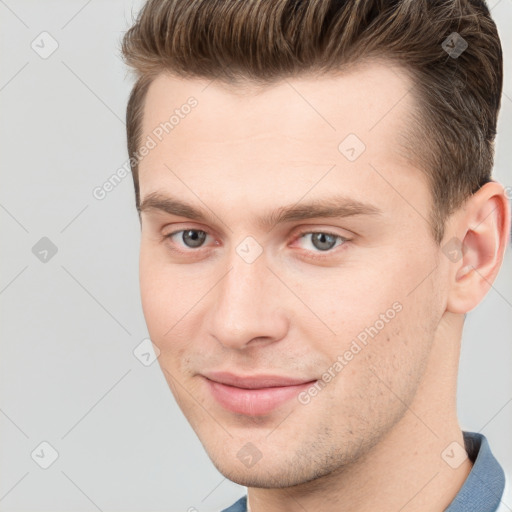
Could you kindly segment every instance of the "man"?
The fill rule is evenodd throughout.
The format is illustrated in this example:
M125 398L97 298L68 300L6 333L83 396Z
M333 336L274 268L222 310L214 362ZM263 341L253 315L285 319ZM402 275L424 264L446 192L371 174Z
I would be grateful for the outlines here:
M248 494L226 511L469 511L490 512L505 508L505 477L483 434L462 432L456 416L456 385L461 336L465 315L483 299L500 269L510 230L510 210L502 185L492 180L493 147L502 86L502 54L496 27L484 2L463 0L328 1L324 0L193 1L149 0L123 41L123 57L138 75L127 109L128 146L141 222L140 281L144 315L165 376L176 399L218 470L231 480L248 487Z

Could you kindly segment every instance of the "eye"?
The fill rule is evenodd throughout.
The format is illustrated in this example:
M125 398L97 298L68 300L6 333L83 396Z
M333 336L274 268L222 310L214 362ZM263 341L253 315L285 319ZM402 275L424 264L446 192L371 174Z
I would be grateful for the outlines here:
M204 231L195 229L187 229L174 232L165 236L175 243L177 243L177 240L186 247L190 249L194 249L202 246L208 234Z
M325 252L330 250L342 244L346 239L342 236L330 233L324 232L305 232L300 235L298 240L304 240L307 242L303 248L310 250L312 246L314 252L318 251Z
M340 235L323 231L319 232L304 231L297 236L296 241L302 249L315 253L319 258L322 253L335 252L332 250L349 240ZM184 253L197 252L189 250L199 249L204 246L208 236L207 232L202 229L188 229L178 230L169 234L164 236L166 240L168 238L174 247L175 251Z

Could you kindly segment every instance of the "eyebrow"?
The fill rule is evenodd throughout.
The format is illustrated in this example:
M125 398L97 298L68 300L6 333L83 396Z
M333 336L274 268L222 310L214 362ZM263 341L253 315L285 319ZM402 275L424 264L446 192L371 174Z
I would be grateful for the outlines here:
M272 211L265 214L257 219L258 226L263 229L272 229L275 225L288 222L312 219L321 217L330 218L342 218L360 215L382 215L382 210L371 204L354 200L342 195L337 195L306 202L300 202L285 206L279 207ZM215 223L218 218L210 208L203 209L195 207L180 200L157 192L153 192L147 195L137 208L139 214L152 210L158 210L173 215L184 217L201 222L210 223Z

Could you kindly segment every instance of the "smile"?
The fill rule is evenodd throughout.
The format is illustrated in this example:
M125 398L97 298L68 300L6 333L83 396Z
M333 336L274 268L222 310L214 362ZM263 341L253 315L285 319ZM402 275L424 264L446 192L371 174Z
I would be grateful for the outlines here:
M224 408L235 413L251 416L256 416L268 414L290 400L297 397L299 393L309 387L316 380L304 380L273 376L263 376L241 377L225 373L217 373L204 378L207 386L214 399Z

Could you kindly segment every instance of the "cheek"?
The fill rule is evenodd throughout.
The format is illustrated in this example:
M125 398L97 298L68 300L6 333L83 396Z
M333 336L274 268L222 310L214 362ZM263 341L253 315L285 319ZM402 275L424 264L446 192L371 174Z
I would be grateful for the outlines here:
M148 260L141 255L139 270L139 278L142 308L146 323L152 339L158 332L158 336L164 334L166 330L165 325L168 321L163 314L167 308L172 311L172 308L168 308L168 297L166 297L166 288L158 277L158 270L150 264Z
M188 365L187 354L195 335L197 335L197 324L189 321L193 316L194 306L203 293L197 283L191 283L180 267L161 260L161 256L155 251L141 247L139 266L139 278L142 308L150 338L160 351L158 360L172 389L174 389L171 375L179 375Z
M393 271L388 269L385 271L375 265L364 268L341 268L327 275L302 278L300 285L297 281L298 297L305 297L305 302L313 315L297 316L304 327L305 318L311 317L310 327L317 327L317 337L331 334L329 344L332 350L344 350L353 339L359 338L363 343L382 331L389 331L389 327L398 322L406 295L404 291L407 287L402 284L399 276L393 278ZM296 308L302 308L299 303ZM320 325L319 319L324 325Z
M363 389L372 381L375 393L386 393L386 382L391 389L402 390L407 397L414 380L419 378L428 355L435 331L434 318L437 299L434 293L433 275L426 279L433 266L426 256L422 260L416 255L392 254L382 254L381 259L361 265L340 268L331 280L326 276L319 279L302 281L301 293L310 298L307 305L336 333L328 339L311 330L309 338L316 341L315 348L323 353L328 366L340 362L331 372L341 377L337 380L342 388ZM424 280L419 288L418 283Z
M184 301L183 290L177 290L176 281L170 273L171 267L162 263L154 252L141 246L139 265L139 279L142 307L148 330L153 341L160 347L166 338L171 338L173 327L183 314L180 310Z
M325 400L319 399L316 406L321 412L328 405L330 420L339 427L340 431L364 432L367 427L372 429L362 438L374 435L374 431L383 432L398 420L412 402L422 377L429 344L424 332L414 338L415 333L407 327L410 312L405 304L402 310L380 330L355 329L366 336L340 339L337 352L331 353L331 364L340 363L334 370L336 376L321 393ZM335 370L342 368L337 375Z
M410 404L413 399L426 368L436 329L436 299L433 291L434 283L427 280L423 285L424 289L409 293L407 286L396 293L390 287L391 293L383 295L386 299L373 304L373 315L358 319L359 326L354 325L350 336L343 341L349 344L347 356L352 360L345 365L339 384L341 389L345 386L355 394L362 393L360 404L371 415L373 411L383 411L387 407L397 415L403 410L403 404ZM356 355L351 355L351 351L357 351ZM347 357L342 358L346 362Z
M165 254L161 247L154 247L154 243L148 242L141 245L139 264L139 281L143 311L149 328L161 335L165 334L185 313L184 307L192 300L194 293L194 286L187 286L187 282L180 278L183 272L179 265L173 265L166 259Z

